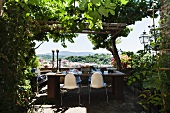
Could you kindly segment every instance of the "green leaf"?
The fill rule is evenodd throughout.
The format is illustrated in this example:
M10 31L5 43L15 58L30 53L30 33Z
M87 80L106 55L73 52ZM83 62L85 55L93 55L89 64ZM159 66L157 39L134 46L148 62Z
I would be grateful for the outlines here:
M110 11L102 6L100 6L98 11L99 11L100 14L105 16L108 17L108 12Z
M88 0L83 0L81 1L79 6L80 10L85 10L87 8L88 4Z
M154 100L159 101L161 101L161 98L159 97L155 97Z
M113 15L115 15L115 11L110 9L109 12Z
M139 97L141 97L146 98L146 94L140 94Z
M116 4L115 3L111 3L111 1L110 0L106 0L104 3L104 7L111 9L115 9L116 8Z
M105 6L106 8L115 9L116 8L116 4L114 3L110 3L109 5Z
M20 2L21 7L24 8L25 7L25 3Z
M115 5L114 3L109 5L105 8L115 9L116 8L116 4Z
M88 3L88 7L87 5L89 11L92 11L92 8L93 4L92 3Z
M136 78L131 79L135 82L136 80Z
M137 73L136 78L140 79L140 74L139 76Z
M97 22L98 19L102 19L102 18L97 11L90 11L89 13L89 17L90 15L93 19L93 22Z
M109 0L105 0L104 5L106 7L111 4L111 1Z
M26 17L30 16L30 13L26 13Z
M123 3L124 5L128 3L129 0L120 0L122 5Z
M30 10L28 6L29 5L27 5L24 3L20 2L21 7L24 9L28 12Z
M41 0L29 0L30 3L34 5L39 5L40 1Z
M91 0L91 2L95 5L100 4L102 2L98 0Z

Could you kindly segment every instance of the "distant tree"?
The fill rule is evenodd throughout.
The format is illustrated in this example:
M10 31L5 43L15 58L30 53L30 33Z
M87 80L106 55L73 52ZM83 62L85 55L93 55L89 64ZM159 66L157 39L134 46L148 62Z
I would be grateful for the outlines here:
M109 65L110 64L110 60L108 60L112 57L111 56L110 54L94 54L96 55L82 56L73 56L65 57L65 59L70 61L73 62L77 62L92 63L102 64Z

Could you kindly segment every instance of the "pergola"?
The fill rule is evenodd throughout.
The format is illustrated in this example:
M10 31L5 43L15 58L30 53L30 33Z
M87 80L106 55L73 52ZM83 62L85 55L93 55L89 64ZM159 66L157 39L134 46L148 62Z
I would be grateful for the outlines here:
M102 35L106 34L111 35L111 40L112 44L111 44L113 48L112 49L115 59L118 59L116 60L117 62L117 69L120 70L121 70L120 58L119 57L118 52L116 48L116 44L115 41L119 33L126 28L127 24L125 23L109 23L103 22L102 25L102 29L93 30L89 28L89 23L81 23L86 26L81 30L78 30L73 32L72 30L69 30L61 26L63 25L61 25L62 23L58 21L44 21L39 23L43 25L49 25L47 26L52 27L59 32L62 31L64 31L64 33L78 33L93 34L98 34Z
M126 28L127 24L125 23L109 23L103 22L102 25L102 29L101 29L97 31L95 31L89 28L89 24L87 23L83 23L81 24L85 24L85 28L81 31L77 31L76 33L80 33L93 34L109 34L113 35L118 33L122 31L122 30ZM63 23L56 21L48 21L46 22L42 22L40 23L45 24L50 26L54 25L56 26L56 30L60 31L65 30L67 29L59 25ZM66 31L69 33L72 33L72 31L70 30Z
M120 60L117 49L116 50L116 45L115 41L121 31L125 29L127 25L126 23L109 23L103 22L102 25L101 29L94 30L89 28L89 23L82 23L84 26L84 28L80 30L74 31L74 32L71 30L65 29L67 28L62 27L62 23L58 21L43 21L41 22L40 23L40 24L50 26L48 27L53 27L56 31L61 32L59 31L64 31L64 33L78 33L93 34L98 34L102 35L107 34L111 36L111 43L113 44L111 44L113 48L112 47L112 51L117 62L117 69L120 70L121 70L121 65L119 60Z

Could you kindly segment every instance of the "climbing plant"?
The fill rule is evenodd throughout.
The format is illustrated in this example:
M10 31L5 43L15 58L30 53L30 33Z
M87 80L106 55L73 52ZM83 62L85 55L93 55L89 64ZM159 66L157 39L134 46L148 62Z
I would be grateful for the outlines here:
M31 69L30 68L36 66L32 62L35 58L35 49L38 47L35 47L35 41L47 41L52 38L54 42L61 41L63 46L66 47L65 42L67 40L73 43L73 39L77 36L76 32L86 27L85 22L89 22L89 28L95 30L98 25L100 29L101 24L100 24L103 17L109 14L114 15L115 9L116 7L115 2L119 1L122 5L128 2L125 0L116 0L118 1L110 0L80 0L82 1L76 0L3 0L3 2L0 2L0 37L0 74L0 86L1 90L0 95L0 112L3 113L22 113L27 111L31 104L31 98L35 95L31 91L30 81L31 77L36 75L31 73ZM57 29L61 27L63 29Z
M153 29L151 29L151 35L155 38L151 38L150 44L151 45L147 46L152 48L149 49L149 48L147 50L148 53L152 53L151 52L150 49L153 51L154 51L154 55L150 57L155 58L150 63L146 61L141 65L140 70L137 70L134 75L129 78L129 82L130 84L135 86L135 88L139 82L141 91L140 97L142 97L142 99L139 103L145 108L151 112L152 112L151 106L152 107L157 108L158 112L164 113L168 113L170 110L169 108L170 104L170 94L169 90L170 86L169 69L170 56L169 51L169 27L166 25L168 24L170 20L169 15L166 14L167 12L162 10L162 13L160 23L161 24L159 28ZM167 4L166 6L166 10L168 11L169 7L169 1L162 1L162 5ZM142 59L138 62L142 63ZM145 66L144 67L144 68L141 67Z
M169 90L170 86L169 69L170 56L169 52L169 38L169 27L165 24L168 24L170 20L169 15L167 15L167 11L169 10L170 6L170 5L169 1L161 1L162 3L162 8L165 7L164 5L166 4L166 12L162 10L161 18L160 23L161 28L155 29L154 34L152 31L152 33L154 36L154 42L151 43L154 45L154 50L156 50L157 51L156 56L156 64L153 69L152 67L154 73L146 80L145 79L144 85L145 91L149 92L149 95L145 102L147 102L147 104L150 104L156 106L160 113L161 112L168 113L170 110L170 94ZM144 94L143 96L145 96ZM167 26L164 26L165 25ZM160 32L157 32L158 31ZM157 35L158 34L160 35Z

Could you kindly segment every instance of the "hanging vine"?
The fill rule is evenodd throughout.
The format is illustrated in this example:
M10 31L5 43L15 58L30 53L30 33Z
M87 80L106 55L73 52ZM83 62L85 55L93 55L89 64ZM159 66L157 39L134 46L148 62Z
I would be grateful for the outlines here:
M65 42L67 40L74 43L73 38L77 36L76 32L86 27L84 23L88 22L91 29L94 29L94 26L98 25L100 29L100 24L96 24L101 22L102 16L107 16L108 13L114 14L115 5L113 0L89 0L84 0L80 1L76 0L4 0L4 2L1 0L0 3L0 50L0 86L1 90L0 95L0 113L20 113L26 112L30 105L31 99L34 95L31 91L30 81L31 77L36 75L31 73L31 67L35 67L34 60L36 60L35 51L35 41L47 41L52 38L54 42L61 41L63 46L66 47ZM50 25L46 23L50 21L59 22L58 26L54 23ZM126 4L127 0L120 0L121 4ZM56 27L62 27L66 29L63 30L57 30ZM91 11L98 12L98 16L94 15ZM79 5L73 5L74 1ZM73 32L66 32L70 30ZM75 13L71 11L77 12Z

